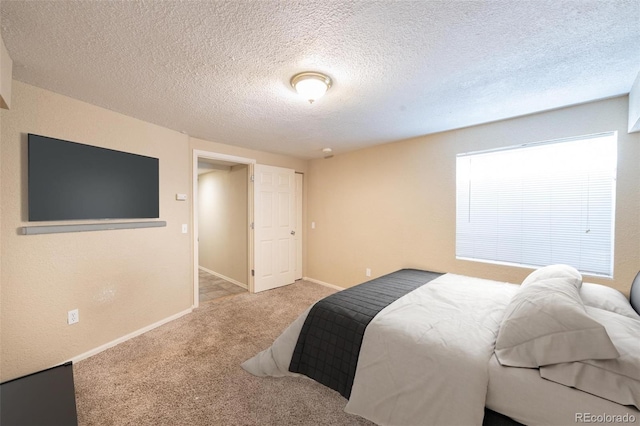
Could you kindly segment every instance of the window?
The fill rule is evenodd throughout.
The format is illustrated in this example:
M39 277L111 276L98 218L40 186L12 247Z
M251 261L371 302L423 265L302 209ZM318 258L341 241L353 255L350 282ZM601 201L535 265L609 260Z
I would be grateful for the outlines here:
M615 205L615 183L617 156L617 132L527 145L497 150L457 155L456 250L456 258L527 266L541 266L559 263L572 265L582 272L594 275L612 276Z

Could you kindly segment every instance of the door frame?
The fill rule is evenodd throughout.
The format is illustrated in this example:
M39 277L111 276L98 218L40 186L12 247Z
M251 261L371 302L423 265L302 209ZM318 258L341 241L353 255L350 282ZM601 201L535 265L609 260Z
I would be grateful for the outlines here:
M247 212L247 227L250 228L250 224L253 223L253 212L254 208L253 201L253 183L250 178L254 173L255 159L248 158L224 154L208 151L194 149L192 160L192 195L191 193L192 221L193 285L193 308L199 307L199 257L198 232L198 159L201 158L224 161L248 165L248 171ZM248 268L247 272L248 282L248 289L250 293L254 293L254 277L250 274L254 266L253 232L249 228L247 245L248 249Z

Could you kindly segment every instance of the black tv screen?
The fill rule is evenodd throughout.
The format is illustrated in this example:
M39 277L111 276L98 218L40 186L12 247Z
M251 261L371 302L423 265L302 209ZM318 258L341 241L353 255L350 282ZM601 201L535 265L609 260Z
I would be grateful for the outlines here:
M54 221L69 220L155 218L159 218L159 159L31 134L28 134L28 199L29 221Z

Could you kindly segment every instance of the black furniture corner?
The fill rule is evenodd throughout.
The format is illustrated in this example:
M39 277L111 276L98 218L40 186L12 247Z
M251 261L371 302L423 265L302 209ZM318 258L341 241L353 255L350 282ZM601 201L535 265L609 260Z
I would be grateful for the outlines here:
M0 423L4 426L30 426L34 425L43 426L49 425L64 426L77 426L77 413L75 399L75 392L72 362L67 363L9 381L0 384Z

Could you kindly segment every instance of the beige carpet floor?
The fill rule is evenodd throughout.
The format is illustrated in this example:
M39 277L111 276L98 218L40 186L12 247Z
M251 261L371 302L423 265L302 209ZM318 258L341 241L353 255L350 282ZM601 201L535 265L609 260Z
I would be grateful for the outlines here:
M252 376L239 366L242 362L269 346L287 325L314 301L335 291L328 288L302 281L286 287L254 295L247 293L206 303L190 314L75 364L74 371L79 425L342 425L373 425L364 419L344 413L345 399L336 392L305 378L261 378Z

